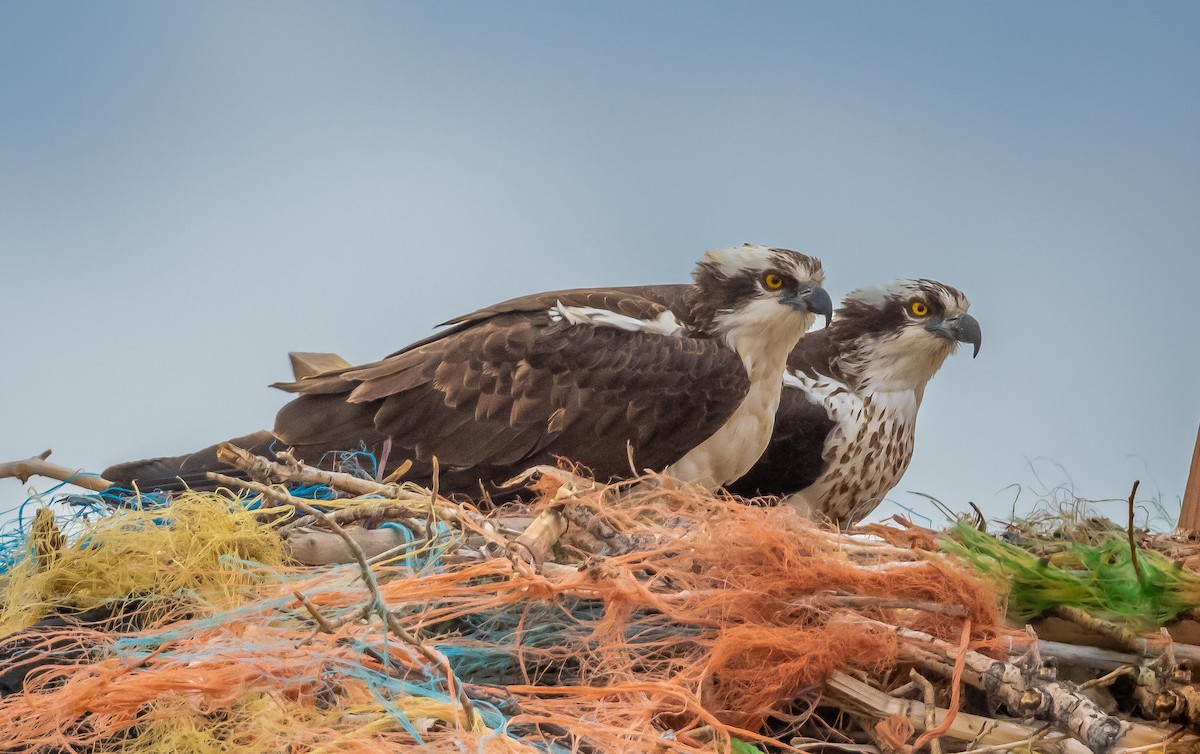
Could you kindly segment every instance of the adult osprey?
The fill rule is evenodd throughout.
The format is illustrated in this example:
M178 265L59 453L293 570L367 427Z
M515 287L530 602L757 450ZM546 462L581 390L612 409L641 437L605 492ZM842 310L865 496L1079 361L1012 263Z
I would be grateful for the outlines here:
M932 280L900 280L878 288L862 289L848 294L829 327L805 337L789 357L782 396L770 445L748 474L726 488L742 496L776 495L810 515L828 518L842 527L866 517L898 482L911 461L916 417L928 382L959 343L971 343L977 356L981 342L980 324L967 311L970 302L959 290Z
M503 481L535 464L553 463L558 455L587 465L600 480L629 474L628 445L638 468L661 469L681 479L716 487L745 475L768 444L781 392L780 378L790 351L818 314L830 317L833 304L821 286L824 275L820 261L797 252L750 244L708 253L695 269L693 285L676 287L669 306L646 295L652 288L584 289L520 297L448 322L449 328L372 364L329 372L275 386L300 395L278 412L274 431L239 438L261 452L273 441L295 448L299 457L315 464L327 453L365 446L378 456L414 461L407 479L431 484L436 456L441 490L472 494L484 483ZM125 486L170 488L203 482L203 472L218 467L214 447L190 456L135 462L106 469L104 477Z

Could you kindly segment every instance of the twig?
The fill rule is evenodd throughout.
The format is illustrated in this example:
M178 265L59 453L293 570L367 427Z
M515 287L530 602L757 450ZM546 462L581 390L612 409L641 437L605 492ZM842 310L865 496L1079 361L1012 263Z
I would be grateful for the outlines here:
M0 478L17 478L24 484L34 475L69 483L96 492L102 492L112 487L113 483L96 475L87 474L79 470L74 470L46 461L53 451L49 449L38 455L19 461L0 463Z
M1012 742L1000 744L996 744L980 747L968 749L959 754L989 754L990 752L1023 750L1033 751L1033 744L1039 740L1045 738L1048 733L1052 731L1052 726L1047 724L1032 732L1030 737L1023 742L1019 742L1022 746L1014 746Z
M1095 687L1105 687L1110 685L1122 676L1131 674L1135 672L1132 667L1127 666L1118 668L1100 677L1091 679L1082 683L1078 686L1078 690L1081 691Z
M1122 647L1129 650L1140 652L1145 650L1147 643L1146 639L1120 625L1098 618L1082 608L1064 605L1059 605L1050 609L1048 613L1072 622L1115 641Z
M1129 648L1129 652L1121 652L1088 646L1074 642L1047 641L1046 639L1039 639L1040 644L1045 652L1075 661L1088 663L1091 667L1112 669L1121 664L1132 664L1134 658L1148 654L1159 645L1157 641L1138 636ZM1200 665L1200 645L1177 643L1172 643L1172 649L1177 659L1186 659ZM1065 633L1051 625L1039 625L1038 630L1039 636L1056 636L1060 638L1077 638Z
M1135 539L1134 525L1135 511L1135 497L1141 480L1135 480L1132 487L1128 500L1128 538L1132 562L1139 585L1144 582L1138 556L1138 548Z
M387 607L374 573L363 550L348 532L318 509L304 502L297 502L297 507L321 521L344 540L353 553L360 569L363 581L371 594L371 604L390 632L412 647L432 665L441 669L445 677L449 695L457 699L465 714L468 729L473 729L478 718L472 702L454 673L446 657L424 643L400 624L398 620Z
M432 455L432 481L429 498L431 507L435 507L437 503L439 495L440 477L440 470L438 458Z
M217 452L218 460L247 472L253 476L277 479L281 481L308 485L317 484L328 486L356 495L376 495L392 499L406 499L414 494L399 484L385 484L360 478L346 473L329 471L297 463L293 465L276 463L257 456L244 449L230 443L222 443ZM285 458L289 457L286 451L280 454Z
M269 499L273 502L298 508L306 501L301 498L295 497L280 489L258 482L231 477L217 472L206 472L206 477L229 487L234 487L248 490Z
M410 501L390 501L379 497L354 501L358 503L327 512L329 516L342 525L359 524L371 529L383 522L405 521L412 529L417 529L428 516L428 501L423 499ZM296 530L309 527L317 520L310 516L301 516L279 527L278 531L281 537L287 538ZM255 489L247 485L242 485L249 489ZM302 499L311 504L312 500Z
M933 683L919 673L915 669L910 669L910 678L923 687L923 691L925 707L925 717L924 722L926 731L933 730L936 726L934 711L936 707L936 696ZM941 754L941 747L939 739L933 738L929 743L931 754ZM914 752L917 747L914 745Z
M902 599L857 595L832 595L818 594L808 599L791 603L794 605L819 604L837 607L858 608L905 609L942 614L955 617L967 617L968 609L962 605L951 605L933 601Z
M968 505L972 508L976 522L976 527L979 531L986 532L987 528L986 524L987 520L981 509L973 502L968 501Z
M218 458L223 462L246 471L251 475L302 484L323 484L357 496L376 495L393 500L417 502L427 505L431 498L426 494L414 492L410 487L392 483L382 484L343 473L327 471L299 463L284 450L276 456L292 459L293 465L268 461L230 443L223 443L218 450ZM478 525L466 507L442 498L436 498L433 510L438 519L456 523L502 549L508 545L507 541Z
M1056 658L1063 664L1067 663L1076 664L1095 669L1106 670L1132 665L1137 663L1139 659L1138 655L1082 645L1039 639L1038 646L1043 655L1048 655Z
M308 611L317 623L320 630L327 633L331 633L335 630L334 626L330 623L314 604L300 591L293 591L293 594Z
M950 707L947 715L943 722L935 727L927 729L913 744L914 751L918 751L924 745L928 743L935 743L938 737L945 734L951 727L954 719L958 714L960 705L961 681L964 671L969 648L971 631L971 622L968 618L964 623L962 629L960 647L956 656L953 670Z

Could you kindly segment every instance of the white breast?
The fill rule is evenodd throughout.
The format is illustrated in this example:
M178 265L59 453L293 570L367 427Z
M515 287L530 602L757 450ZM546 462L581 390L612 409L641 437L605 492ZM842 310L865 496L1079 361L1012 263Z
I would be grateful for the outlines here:
M788 502L810 513L819 513L835 521L848 523L858 520L874 509L899 481L911 460L916 419L921 397L919 390L879 391L857 393L841 382L825 377L813 378L801 373L788 373L784 380L790 389L803 389L810 399L825 407L835 425L826 442L822 453L827 467L814 484L789 498Z
M667 473L677 478L714 488L734 481L747 473L769 445L779 402L787 357L801 335L812 323L813 315L783 308L771 300L753 303L726 317L723 327L727 344L740 358L750 380L750 386L741 403L717 431L667 469Z
M681 480L695 482L713 488L732 482L747 473L766 449L772 433L781 391L779 379L753 381L746 397L720 429L667 469L667 473Z

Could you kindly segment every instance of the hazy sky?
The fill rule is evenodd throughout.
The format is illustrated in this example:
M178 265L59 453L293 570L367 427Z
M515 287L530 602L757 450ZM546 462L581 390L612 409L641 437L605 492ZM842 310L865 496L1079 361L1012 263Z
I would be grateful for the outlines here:
M1060 482L1089 497L1123 497L1138 477L1144 494L1178 505L1200 418L1200 3L1042 3L196 3L3 3L0 12L0 461L53 448L60 464L98 471L111 462L186 451L270 424L286 397L266 384L289 376L288 350L336 351L353 362L374 360L427 333L433 324L498 300L549 288L683 281L704 250L749 241L796 248L824 259L832 295L898 277L934 277L966 291L985 334L980 357L952 357L926 393L913 465L891 498L929 515L918 489L963 510L968 499L1002 515L1023 484L1020 509ZM20 504L26 487L0 479L0 510Z

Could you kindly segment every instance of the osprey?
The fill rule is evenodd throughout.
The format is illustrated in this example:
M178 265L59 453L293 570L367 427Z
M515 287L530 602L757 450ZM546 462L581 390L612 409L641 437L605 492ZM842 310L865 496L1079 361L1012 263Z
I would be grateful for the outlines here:
M298 457L316 464L328 453L365 447L377 456L414 462L407 478L428 485L433 481L436 460L441 491L474 494L490 482L501 482L533 465L551 463L561 456L586 465L601 481L628 475L632 463L715 488L745 475L768 444L782 389L780 379L789 353L819 313L829 320L833 304L821 285L825 277L819 260L794 251L747 244L741 247L708 252L695 269L693 285L675 286L670 306L647 295L655 287L570 290L517 298L447 322L448 328L372 364L341 368L275 386L299 396L279 410L273 433L259 433L235 440L263 453L272 442L294 448ZM172 488L182 482L200 486L205 471L219 469L214 447L189 456L127 463L105 470L104 477L124 486Z
M911 461L916 417L928 382L959 343L971 343L977 356L982 339L978 321L968 313L969 301L959 290L932 280L900 280L878 288L862 289L848 294L829 327L804 337L788 359L783 392L770 445L748 474L726 488L742 496L778 495L810 516L825 517L841 526L853 524L871 512L897 483Z

